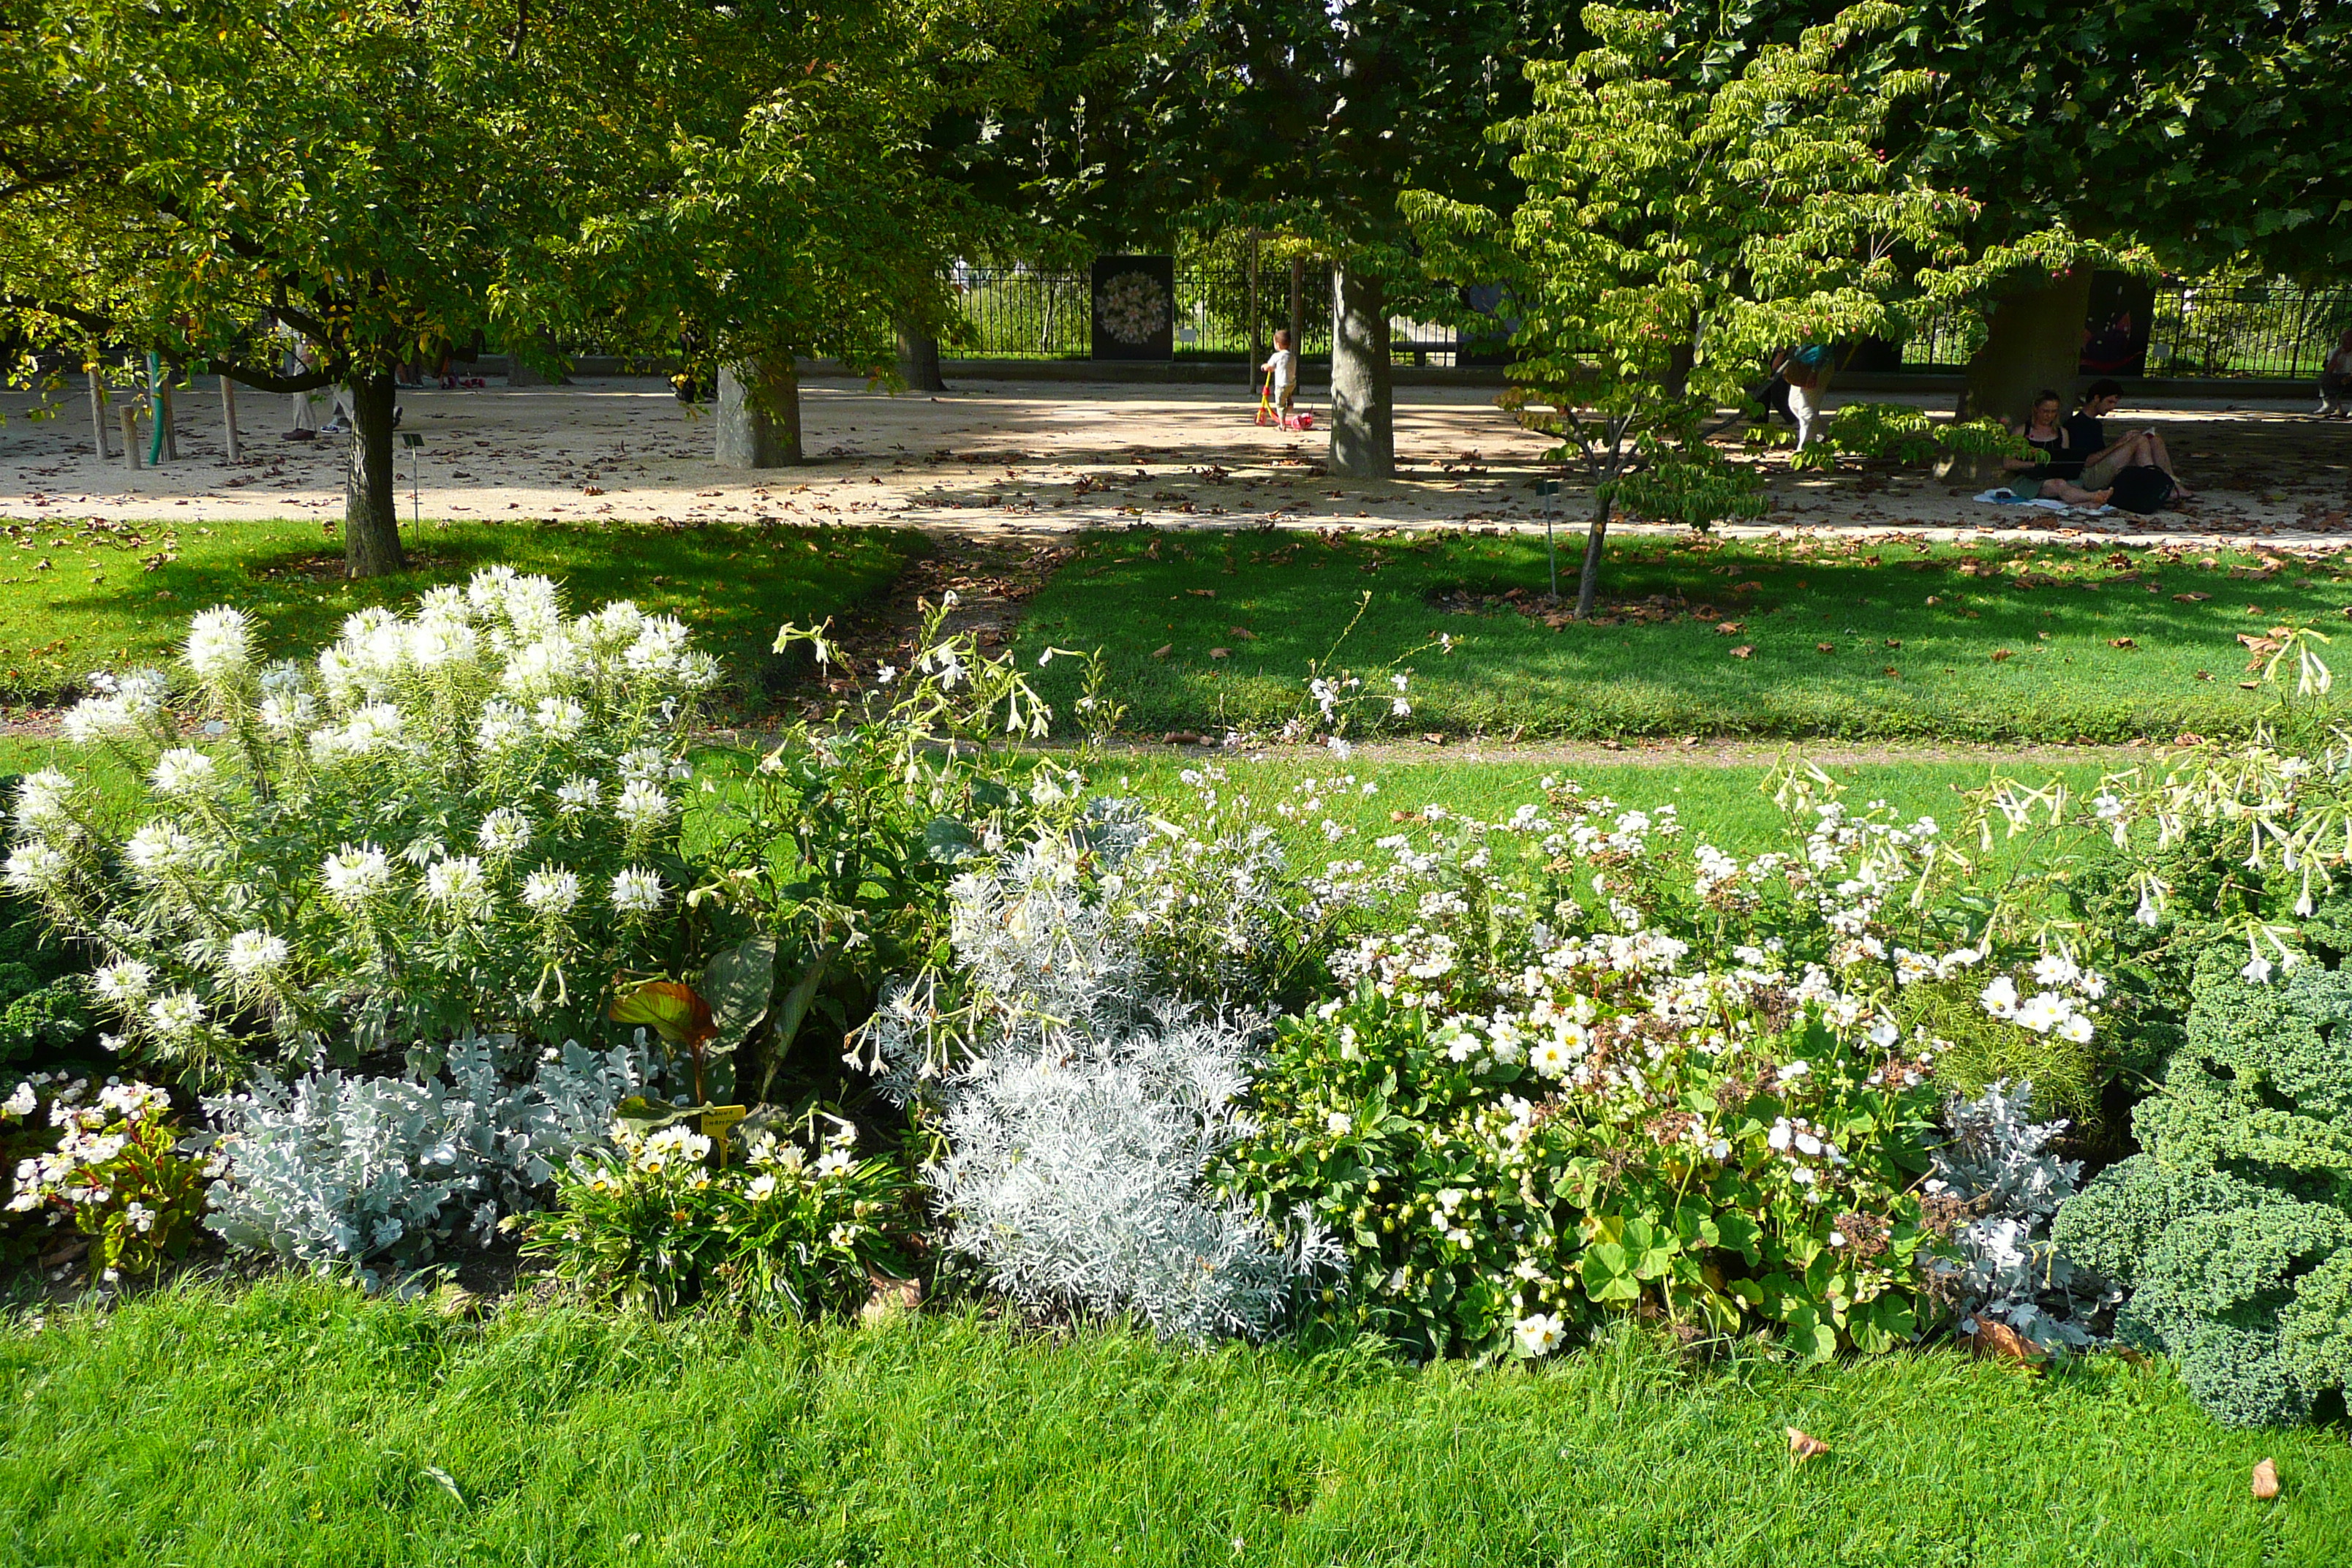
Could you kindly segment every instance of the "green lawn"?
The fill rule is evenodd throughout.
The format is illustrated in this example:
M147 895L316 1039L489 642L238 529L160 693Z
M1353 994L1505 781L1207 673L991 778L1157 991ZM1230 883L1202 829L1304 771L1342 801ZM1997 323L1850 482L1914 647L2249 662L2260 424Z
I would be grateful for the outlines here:
M688 620L708 647L746 678L755 675L779 623L839 615L884 589L926 544L912 531L880 529L435 522L404 531L414 569L399 576L354 583L342 579L341 542L314 522L292 521L138 525L65 519L8 524L0 552L0 703L44 700L92 669L163 660L177 644L191 613L226 602L253 615L272 654L300 655L331 639L344 616L363 605L403 603L428 585L461 580L481 566L500 563L564 581L576 610L621 597Z
M1361 672L1403 656L1413 668L1413 714L1396 728L1546 736L1707 733L1963 739L1978 741L2168 739L2184 728L2207 732L2246 727L2267 698L2239 687L2248 655L2236 638L2288 620L2342 625L2352 580L2336 565L2221 552L1912 545L1905 542L1618 541L1606 560L1602 619L1554 626L1509 606L1545 607L1542 538L1456 532L1384 537L1134 531L1093 535L1032 604L1020 645L1106 649L1132 727L1140 731L1273 721L1297 711L1309 663L1328 654L1369 592L1372 603L1333 661ZM1048 667L1039 679L1057 700L1074 694L1076 673ZM1443 633L1462 644L1449 658L1433 646Z
M1237 1348L1188 1354L1118 1331L1021 1335L947 1311L870 1330L647 1320L520 1307L478 1325L322 1284L274 1280L236 1294L196 1289L0 1330L0 1547L19 1563L416 1564L1298 1564L1803 1565L2335 1565L2352 1537L2352 1451L2332 1432L2237 1433L2214 1426L2162 1369L2105 1357L2038 1379L1942 1352L1803 1370L1755 1354L1703 1365L1631 1340L1569 1354L1542 1371L1405 1370L1375 1356ZM1831 1445L1829 1456L1792 1467L1782 1429L1793 1424ZM2256 1502L2247 1476L2261 1457L2276 1460L2284 1495Z

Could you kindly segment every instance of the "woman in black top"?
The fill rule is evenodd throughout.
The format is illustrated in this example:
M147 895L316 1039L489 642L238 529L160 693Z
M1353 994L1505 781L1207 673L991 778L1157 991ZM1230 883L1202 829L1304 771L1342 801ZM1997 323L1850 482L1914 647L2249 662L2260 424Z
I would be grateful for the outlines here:
M2074 450L2061 418L2063 401L2055 392L2045 390L2037 395L2028 421L2012 430L2038 453L2036 461L2010 457L2002 461L2011 492L2021 496L2057 499L2073 505L2105 505L2108 499L2108 489L2087 490L2072 482L2082 475L2086 455Z

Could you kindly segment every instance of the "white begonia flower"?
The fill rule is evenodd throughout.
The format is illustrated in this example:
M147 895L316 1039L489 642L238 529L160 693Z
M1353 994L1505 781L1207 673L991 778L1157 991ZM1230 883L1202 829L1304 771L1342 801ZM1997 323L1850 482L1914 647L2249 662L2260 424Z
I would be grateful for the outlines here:
M100 967L89 977L92 993L101 1003L123 1011L132 1010L142 1005L149 996L154 974L152 966L139 960L122 959Z
M581 880L573 871L550 866L534 871L526 879L520 896L525 908L540 916L560 916L568 912L577 904L581 894Z
M252 652L248 617L230 606L217 606L199 613L192 619L185 645L185 658L189 668L201 681L215 685L239 678L251 667Z
M13 818L23 828L37 833L65 826L68 820L70 801L75 786L72 779L59 771L46 769L25 776L18 784Z
M201 1000L191 993L177 990L154 1000L146 1010L149 1025L167 1039L181 1039L201 1029L206 1016L206 1008Z
M392 868L387 855L373 843L359 846L344 845L322 862L320 871L321 889L330 900L347 907L358 905L387 889L392 880Z
M614 908L624 916L650 915L661 908L667 897L666 886L658 874L650 868L632 866L617 873L613 879L611 900Z
M71 872L69 857L45 841L36 840L19 846L10 855L5 865L5 879L9 887L26 896L38 895L61 886Z
M259 980L282 968L289 955L289 946L283 937L262 930L251 929L235 933L227 942L224 955L224 966L236 978L248 981Z
M0 1102L0 1113L19 1120L31 1114L37 1108L37 1098L35 1086L29 1079L21 1081L5 1102Z
M1810 1073L1810 1064L1803 1059L1790 1061L1780 1068L1777 1075L1780 1083L1784 1086L1794 1083Z
M1519 1320L1514 1324L1514 1334L1521 1347L1532 1357L1549 1353L1563 1342L1565 1336L1561 1319L1556 1314L1537 1313Z
M480 861L471 856L438 858L425 868L423 889L426 900L454 910L469 910L488 905L489 888Z
M529 844L532 835L532 826L527 816L513 807L499 807L488 814L479 826L477 836L478 844L486 853L498 858L509 857L519 852Z
M150 775L157 792L168 796L192 795L207 792L219 782L219 767L211 756L193 748L178 747L163 752Z
M659 785L647 780L638 779L626 784L614 800L613 809L617 819L631 833L650 832L667 822L676 810L676 805Z

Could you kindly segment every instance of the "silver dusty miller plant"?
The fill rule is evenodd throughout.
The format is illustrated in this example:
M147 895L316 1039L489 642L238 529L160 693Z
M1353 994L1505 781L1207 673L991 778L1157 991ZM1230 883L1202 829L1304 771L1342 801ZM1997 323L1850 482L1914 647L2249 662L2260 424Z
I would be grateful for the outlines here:
M287 1085L262 1076L243 1093L205 1100L205 1109L221 1127L205 1225L232 1244L327 1272L350 1268L369 1289L382 1282L377 1263L405 1272L429 1261L446 1244L486 1245L502 1215L533 1206L535 1194L575 1152L604 1141L619 1101L646 1086L650 1057L640 1040L596 1053L572 1044L548 1051L528 1081L517 1082L499 1069L510 1044L474 1036L452 1044L438 1067L407 1078L369 1077L325 1068Z
M1950 1140L1934 1154L1937 1173L1928 1191L1963 1201L1973 1216L1957 1228L1952 1238L1960 1257L1946 1266L1945 1284L1961 1308L1960 1330L1973 1335L1983 1321L2002 1322L2042 1351L2080 1350L2095 1342L2088 1322L2121 1295L2064 1257L2050 1238L2050 1226L2060 1206L2079 1190L2081 1162L2060 1161L2048 1147L2070 1125L2066 1121L2033 1121L2031 1085L1991 1084L1974 1100L1953 1099L1945 1114Z
M1247 1085L1256 1028L1247 1017L1200 1014L1157 992L1133 922L1087 867L1124 859L1126 836L1055 836L1016 850L991 871L964 876L951 888L950 933L966 1002L950 1010L942 985L927 979L895 987L869 1029L861 1058L896 1098L929 1100L938 1114L948 1152L927 1171L952 1247L981 1262L993 1285L1029 1308L1134 1312L1164 1335L1193 1339L1271 1332L1295 1281L1334 1260L1318 1236L1286 1250L1240 1200L1218 1200L1202 1183L1205 1165L1245 1130L1235 1107Z

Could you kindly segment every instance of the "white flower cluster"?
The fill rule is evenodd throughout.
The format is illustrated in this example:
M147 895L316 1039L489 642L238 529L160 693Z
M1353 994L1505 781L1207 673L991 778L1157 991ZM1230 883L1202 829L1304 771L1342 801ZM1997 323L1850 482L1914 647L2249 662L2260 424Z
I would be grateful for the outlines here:
M2011 975L1998 975L1982 989L1978 998L1986 1015L2039 1034L2084 1045L2094 1037L2096 1004L2106 993L2105 976L2083 968L2065 953L2053 952L2042 955L2031 966L2028 993Z
M182 660L210 720L186 739L154 671L103 680L67 718L68 737L101 743L138 765L155 809L122 832L68 773L45 770L21 782L14 803L5 882L105 954L91 994L119 1019L118 1043L182 1060L225 1053L259 1023L292 1055L358 1014L394 1037L428 1016L515 1028L568 998L576 969L591 999L677 895L655 864L675 843L683 813L683 726L719 673L678 623L622 602L571 617L553 583L499 567L425 594L412 614L365 609L309 665L260 666L247 618L224 607L194 617Z
M60 1135L54 1149L21 1160L14 1170L15 1189L5 1207L25 1214L47 1208L52 1224L70 1216L77 1208L106 1205L115 1196L103 1169L121 1154L137 1131L171 1116L169 1092L154 1086L110 1079L91 1094L89 1079L67 1079L61 1075L38 1074L21 1081L0 1107L0 1121L22 1121L35 1113L43 1097L49 1101L47 1121ZM145 1229L132 1215L134 1227Z

